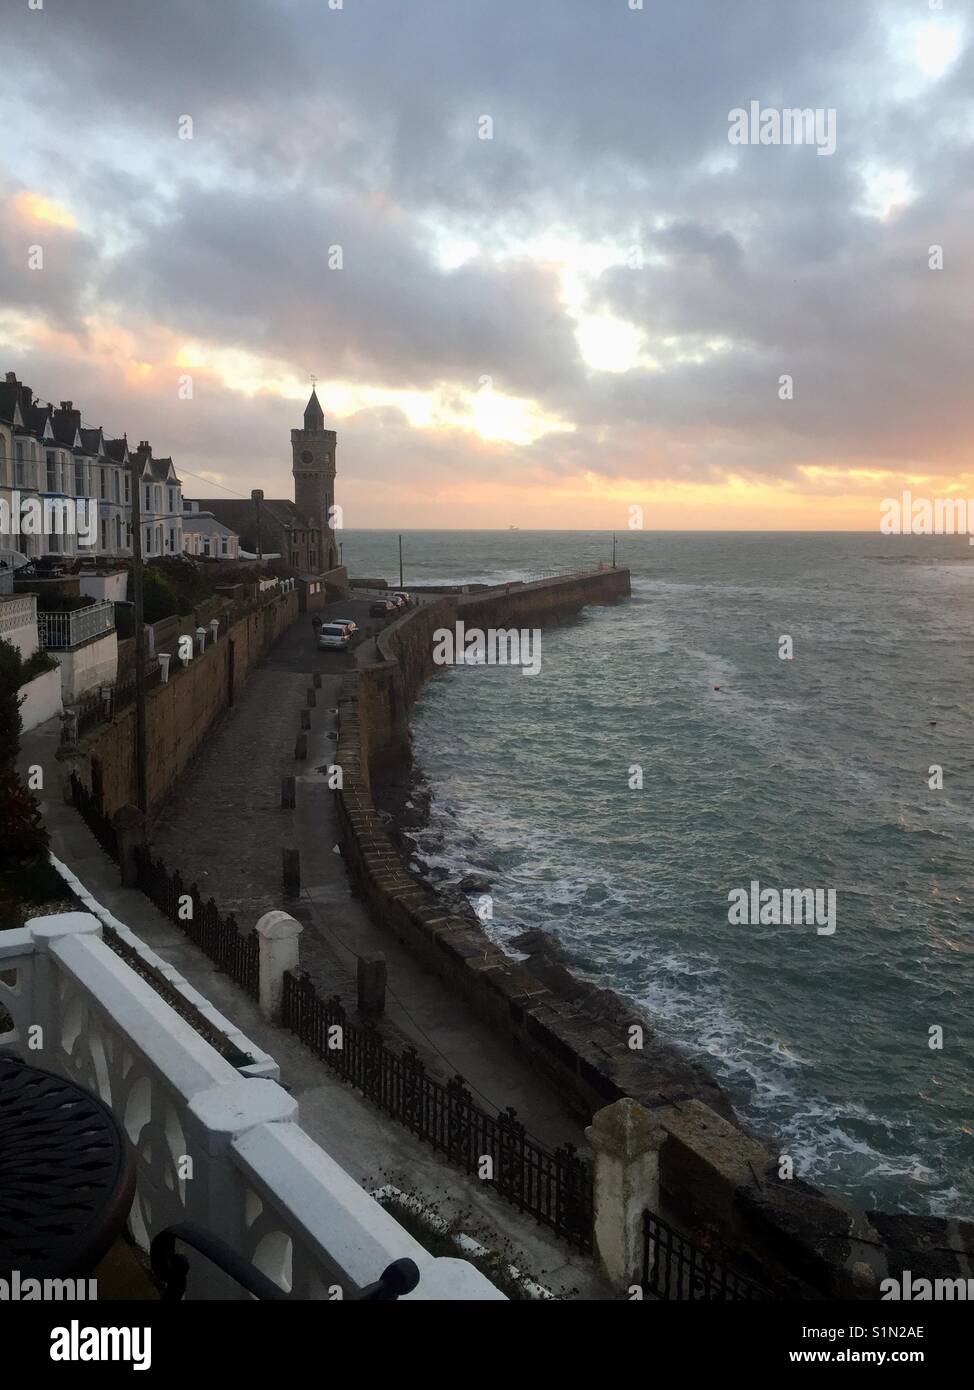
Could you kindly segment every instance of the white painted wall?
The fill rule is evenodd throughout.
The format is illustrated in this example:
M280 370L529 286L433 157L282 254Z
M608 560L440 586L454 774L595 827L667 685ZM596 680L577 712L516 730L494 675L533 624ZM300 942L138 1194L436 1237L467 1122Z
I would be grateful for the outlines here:
M104 575L80 575L80 593L102 601L126 602L128 574L127 570L123 570Z
M20 708L22 731L26 733L62 712L61 673L59 669L44 672L20 688L18 694L25 698Z
M118 666L117 633L113 630L71 651L51 651L61 668L62 697L65 703L70 704L78 700L85 694L101 685L114 683L117 677Z

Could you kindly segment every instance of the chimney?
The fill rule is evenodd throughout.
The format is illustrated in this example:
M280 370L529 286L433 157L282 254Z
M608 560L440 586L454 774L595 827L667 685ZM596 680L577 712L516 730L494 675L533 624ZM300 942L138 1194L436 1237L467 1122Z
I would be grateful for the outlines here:
M62 412L67 411L71 411L73 408L73 402L70 400L65 401L63 400L59 403L59 407Z
M16 384L17 380L16 373L12 371L7 371L5 379L7 384Z

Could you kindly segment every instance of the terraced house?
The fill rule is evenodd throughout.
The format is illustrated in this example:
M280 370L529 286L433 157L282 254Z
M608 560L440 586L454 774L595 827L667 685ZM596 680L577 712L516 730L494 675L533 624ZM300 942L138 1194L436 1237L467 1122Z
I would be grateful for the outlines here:
M81 410L70 400L62 400L58 407L35 400L31 388L19 381L15 372L8 372L0 386L0 514L13 520L0 535L0 558L7 551L33 561L47 556L125 558L132 554L132 489L139 480L143 552L147 558L179 555L183 552L182 485L170 457L156 458L148 441L142 440L134 451L125 437L106 439L103 428L83 423ZM19 523L26 513L36 510L43 522L40 528Z

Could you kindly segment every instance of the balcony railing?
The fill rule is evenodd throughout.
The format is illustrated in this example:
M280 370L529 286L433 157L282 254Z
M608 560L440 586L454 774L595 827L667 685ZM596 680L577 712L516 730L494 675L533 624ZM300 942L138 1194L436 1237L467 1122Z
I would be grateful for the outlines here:
M9 634L24 627L33 627L36 622L36 595L29 593L3 597L4 601L0 607L0 637L9 640Z
M114 604L104 601L74 612L59 613L43 612L38 614L38 634L41 645L50 650L65 650L70 649L114 629Z
M242 1075L104 942L97 917L73 911L0 933L0 1020L6 1011L13 1026L0 1035L0 1048L88 1089L110 1107L135 1149L136 1197L128 1219L132 1237L145 1252L160 1233L185 1224L210 1233L292 1299L374 1298L375 1283L396 1260L413 1260L421 1278L407 1298L437 1300L496 1300L505 1298L481 1273L463 1259L432 1256L299 1126L298 1102L273 1079ZM209 1262L191 1258L187 1294L190 1299L242 1298L247 1294Z

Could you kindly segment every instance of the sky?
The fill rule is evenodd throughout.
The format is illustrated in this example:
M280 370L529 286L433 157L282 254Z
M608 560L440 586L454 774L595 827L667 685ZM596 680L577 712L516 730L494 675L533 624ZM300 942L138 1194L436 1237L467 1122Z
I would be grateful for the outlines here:
M595 529L878 529L881 499L901 494L974 497L971 390L974 293L974 2L960 0L208 0L0 0L0 370L15 370L42 400L72 399L89 422L173 456L188 496L291 495L289 430L299 424L312 379L338 441L336 494L346 527L537 527ZM732 143L733 111L809 108L834 121L834 143Z

